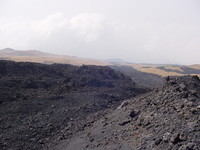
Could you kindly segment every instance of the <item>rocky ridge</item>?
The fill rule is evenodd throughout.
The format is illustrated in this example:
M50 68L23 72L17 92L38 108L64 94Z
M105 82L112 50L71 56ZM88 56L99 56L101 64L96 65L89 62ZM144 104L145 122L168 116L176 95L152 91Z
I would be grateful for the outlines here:
M138 88L136 84L128 77L107 67L93 66L77 66L57 64L47 65L35 63L21 62L18 63L10 61L0 61L0 149L5 150L9 149L16 150L23 150L27 149L31 150L42 149L48 149L60 141L71 138L74 134L83 130L104 116L108 110L117 107L123 100L148 91L148 89L142 88Z
M164 86L155 89L151 92L125 101L117 108L100 120L94 123L92 127L89 128L80 134L69 140L65 141L58 145L55 149L62 150L78 149L83 150L155 150L200 150L200 79L196 76L184 76L186 77L172 78L166 78L166 82Z

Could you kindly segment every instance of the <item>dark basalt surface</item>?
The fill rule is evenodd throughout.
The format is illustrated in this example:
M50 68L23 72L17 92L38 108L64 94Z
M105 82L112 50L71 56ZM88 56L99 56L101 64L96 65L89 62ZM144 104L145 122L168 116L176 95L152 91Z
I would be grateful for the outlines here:
M117 66L109 66L113 69L121 72L130 77L131 77L132 80L137 84L143 87L146 87L151 89L162 86L164 83L164 78L158 75L149 73L142 72L138 71L132 67L124 65L121 65Z
M75 134L88 128L96 121L100 119L112 109L119 105L123 100L147 92L149 89L140 88L128 77L107 67L89 66L77 66L57 64L49 65L34 63L18 63L10 61L0 61L0 149L5 150L9 149L16 150L24 150L49 149L61 140L72 138Z
M180 68L182 71L175 70L171 69L167 69L164 67L159 67L157 68L165 71L174 72L182 74L186 74L184 75L189 74L200 74L200 70L198 69L191 68L183 66L179 66L177 67L181 67Z
M89 128L73 138L62 142L56 147L53 149L64 150L78 149L81 150L199 150L200 148L200 79L196 76L185 76L187 77L171 78L167 78L165 85L150 92L125 101L116 109L115 109L104 117L96 122Z

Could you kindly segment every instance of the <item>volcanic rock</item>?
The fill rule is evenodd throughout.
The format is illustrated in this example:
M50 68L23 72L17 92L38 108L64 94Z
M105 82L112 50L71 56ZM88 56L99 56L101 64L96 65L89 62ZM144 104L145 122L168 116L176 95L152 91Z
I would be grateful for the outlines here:
M10 61L0 61L0 149L3 150L11 149L16 150L24 150L49 149L54 146L57 142L70 138L75 135L75 133L83 131L89 128L98 120L102 118L111 110L116 108L122 101L126 99L148 91L146 88L140 88L127 76L108 67L92 66L77 66L57 64L49 65L34 63L18 63Z
M196 76L185 76L183 77L170 77L169 81L166 81L166 84L161 87L156 89L149 93L144 94L131 99L125 100L129 102L126 105L122 104L120 108L114 110L106 115L107 121L107 126L102 125L106 122L101 120L97 121L91 128L81 133L82 139L78 135L68 141L64 141L57 146L56 149L60 150L63 145L66 150L70 150L71 146L83 150L83 145L87 145L87 149L100 150L98 149L112 150L116 149L125 150L198 150L200 149L200 111L198 108L200 104L200 99L196 97L195 101L190 99L189 95L193 94L198 95L200 94L200 79ZM88 141L86 137L88 132L90 132L90 136L94 138L93 143L99 143L98 147ZM137 114L135 110L139 112Z

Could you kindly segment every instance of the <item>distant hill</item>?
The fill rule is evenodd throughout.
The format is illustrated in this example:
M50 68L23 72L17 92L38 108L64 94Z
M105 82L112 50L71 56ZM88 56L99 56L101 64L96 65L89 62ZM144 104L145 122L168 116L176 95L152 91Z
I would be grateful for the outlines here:
M3 60L10 60L18 62L34 62L48 64L59 63L63 64L82 65L82 64L87 65L94 65L105 66L110 64L106 61L94 59L88 58L83 58L72 56L66 55L62 55L52 54L35 50L26 50L28 51L17 50L9 48L5 48L5 49L0 50L0 59Z
M120 70L119 67L123 67L126 66L134 68L132 69L143 73L147 73L146 75L150 74L150 78L152 77L151 75L159 75L160 77L173 76L195 75L196 75L200 77L200 65L198 64L186 66L184 65L169 65L149 64L143 64L129 63L124 61L120 59L114 59L102 60L87 58L82 58L74 56L64 55L60 55L43 52L35 50L26 50L28 51L17 50L9 48L5 48L5 49L0 50L0 60L9 60L19 62L34 62L46 64L52 64L56 63L63 64L70 64L79 66L85 64L83 65L88 65L109 66L119 66L118 68L114 67L115 69ZM124 73L134 78L133 76L135 76L135 71L130 73L130 68L127 70L123 68L123 73Z
M45 56L49 57L50 56L56 56L53 54L47 53L35 50L29 50L25 51L15 50L10 48L6 48L2 50L0 50L0 55L5 56L3 57L18 56L39 56L37 57Z
M170 76L180 76L191 75L195 75L200 76L200 65L156 65L140 64L123 64L129 66L130 66L137 70L138 71L153 74L159 75L163 77Z
M125 61L121 59L115 58L117 59L108 59L105 61L112 63L120 63L118 64L123 63L125 62Z

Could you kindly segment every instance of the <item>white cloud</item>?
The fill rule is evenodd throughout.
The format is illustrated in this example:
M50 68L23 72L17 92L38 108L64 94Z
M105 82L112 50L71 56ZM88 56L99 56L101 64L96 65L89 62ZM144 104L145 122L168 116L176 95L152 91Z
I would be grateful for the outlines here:
M80 40L80 37L83 41L88 42L93 41L97 39L104 25L104 18L102 15L94 13L88 14L80 14L69 19L66 18L63 14L59 12L48 16L45 19L41 20L36 20L32 21L26 20L22 18L17 18L6 20L0 20L0 42L1 40L0 47L2 48L8 46L15 48L25 49L30 47L27 46L35 40L38 41L47 41L53 37L51 36L53 36L58 33L69 34L68 36L77 36ZM63 38L61 37L56 37L59 38Z
M31 26L29 27L32 28L32 32L39 37L36 38L41 38L45 40L49 40L48 39L53 33L54 32L59 31L57 30L61 30L66 27L67 27L68 23L68 20L65 18L64 17L62 13L54 13L56 14L49 15L46 19L38 21L30 22Z
M102 15L93 13L89 14L80 14L69 19L65 18L63 14L61 13L57 13L47 17L47 18L41 21L36 21L32 23L31 22L31 27L36 35L38 35L38 38L41 38L45 40L48 40L54 33L62 31L62 32L66 33L66 31L72 31L74 35L80 36L83 40L88 41L93 41L97 39L99 34L103 28L104 24L104 18Z
M5 47L16 47L20 46L25 47L29 45L30 35L31 37L30 33L31 29L29 27L29 23L21 18L15 18L13 19L8 19L0 20L0 47L4 48Z
M0 49L7 47L19 49L32 49L45 50L49 52L53 52L86 57L107 58L120 58L134 62L157 63L200 63L198 57L200 54L199 47L200 49L200 31L198 25L177 23L159 23L155 21L137 22L132 22L128 23L121 20L109 19L99 13L83 13L67 18L65 14L58 12L59 13L54 13L40 20L28 20L21 17L17 17L12 19L0 19Z
M87 41L92 41L98 38L98 37L100 33L103 29L104 27L105 19L102 15L93 13L94 14L81 14L72 18L69 22L70 24L71 29L75 30L78 34L79 35L85 37Z

